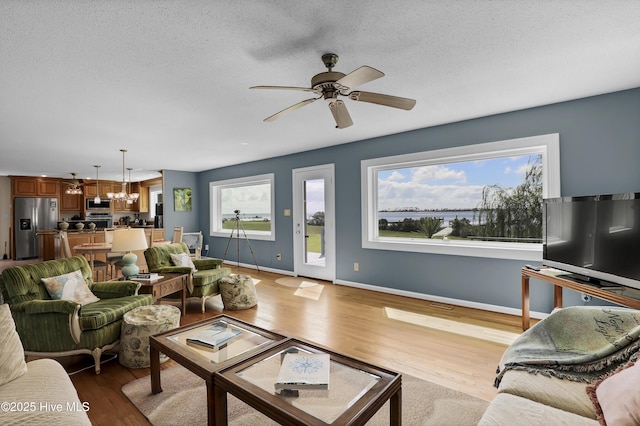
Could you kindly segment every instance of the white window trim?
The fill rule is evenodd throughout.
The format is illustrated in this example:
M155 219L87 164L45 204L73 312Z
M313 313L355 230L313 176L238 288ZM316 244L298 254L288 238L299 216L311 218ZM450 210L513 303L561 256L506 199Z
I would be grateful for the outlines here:
M560 164L559 133L500 141L372 159L361 161L361 180L362 248L373 249L429 253L520 260L542 260L542 244L469 241L458 240L382 238L378 236L377 209L377 172L384 170L416 166L478 160L503 156L512 156L532 154L541 154L543 170L543 198L560 197Z
M245 230L247 238L257 240L264 240L275 241L275 174L267 174L210 182L209 186L210 200L210 235L216 237L228 237L232 234L230 230L221 228L222 221L221 204L221 189L226 188L237 187L269 183L271 190L271 232L249 230ZM240 238L245 238L241 228L240 228ZM234 231L234 238L238 237Z

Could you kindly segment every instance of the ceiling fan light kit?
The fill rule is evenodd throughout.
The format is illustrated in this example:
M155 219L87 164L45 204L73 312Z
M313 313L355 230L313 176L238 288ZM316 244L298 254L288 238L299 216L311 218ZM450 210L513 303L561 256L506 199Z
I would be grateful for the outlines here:
M73 172L69 174L71 174L73 178L71 182L65 182L68 186L65 191L66 194L74 195L78 195L83 193L81 188L82 184L83 183L80 183L76 177L76 173Z
M371 103L410 111L415 105L416 101L412 99L370 92L355 91L348 92L354 87L382 77L385 73L368 66L363 66L346 75L333 69L338 60L338 56L332 53L322 54L322 60L327 70L312 77L310 88L286 86L254 86L249 89L286 90L306 91L315 93L318 97L304 100L264 119L265 122L270 122L313 102L320 99L326 100L336 123L336 128L345 128L351 126L353 122L343 101L338 99L338 96L344 96L354 101Z

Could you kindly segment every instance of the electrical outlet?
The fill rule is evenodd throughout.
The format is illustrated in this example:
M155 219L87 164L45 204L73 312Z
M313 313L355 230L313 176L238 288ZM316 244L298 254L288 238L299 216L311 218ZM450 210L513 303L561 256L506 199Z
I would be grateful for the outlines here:
M279 253L276 255L276 259L279 261L283 260L282 259L282 257L281 253Z
M206 252L207 251L209 250L209 246L207 243L204 248L205 248Z
M355 262L354 265L354 271L357 271L355 272L359 271L359 263Z

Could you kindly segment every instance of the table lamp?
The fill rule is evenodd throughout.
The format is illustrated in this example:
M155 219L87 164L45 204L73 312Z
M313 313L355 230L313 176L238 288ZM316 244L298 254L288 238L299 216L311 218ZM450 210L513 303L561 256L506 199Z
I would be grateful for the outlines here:
M112 252L128 252L123 256L122 261L123 265L122 269L122 273L125 278L130 277L139 273L139 268L136 264L137 260L137 255L132 251L137 250L144 250L148 247L144 229L118 229L113 232Z

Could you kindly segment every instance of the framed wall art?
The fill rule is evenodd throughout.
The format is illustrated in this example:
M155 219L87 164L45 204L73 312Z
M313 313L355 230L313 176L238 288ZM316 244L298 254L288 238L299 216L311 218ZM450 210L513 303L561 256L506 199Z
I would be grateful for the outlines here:
M179 212L183 212L192 211L192 188L173 188L174 202L174 211Z

